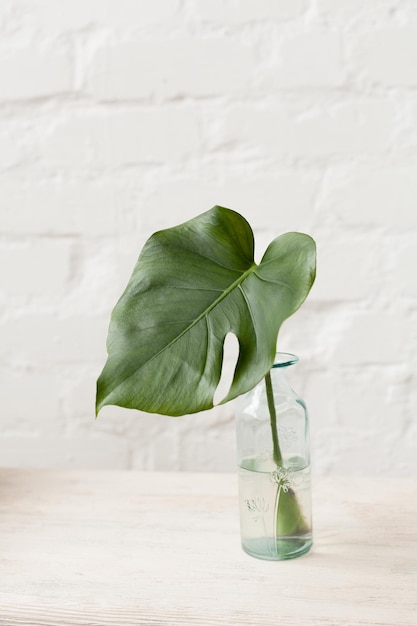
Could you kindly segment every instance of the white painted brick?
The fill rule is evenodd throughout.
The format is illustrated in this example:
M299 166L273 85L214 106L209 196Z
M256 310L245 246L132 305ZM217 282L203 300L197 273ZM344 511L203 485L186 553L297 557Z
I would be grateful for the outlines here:
M114 406L104 407L97 420L95 414L95 404L96 382L104 361L101 365L93 364L87 367L76 364L62 368L61 379L61 411L66 421L66 431L70 436L78 437L83 435L87 437L114 436L130 439L129 446L132 449L143 447L150 447L153 440L153 431L151 427L155 421L148 414L144 415L137 411L129 410ZM144 421L150 432L146 436L143 432ZM137 427L142 418L142 423Z
M257 0L256 3L251 0L211 0L208 2L205 0L194 0L190 9L193 15L208 20L215 22L237 24L248 22L255 22L261 20L284 20L300 16L308 3L304 0L292 0L290 3L285 0Z
M392 104L384 100L365 100L328 107L314 108L298 114L283 105L261 108L240 108L232 112L225 120L222 134L230 141L240 142L247 145L253 150L276 157L287 155L307 158L351 154L378 154L388 149L393 131L395 110Z
M18 142L18 138L14 130L10 128L10 125L2 124L0 121L0 171L11 167L17 164L21 157L21 151Z
M408 351L410 326L405 315L377 312L368 312L349 315L345 319L345 329L333 346L328 345L328 351L333 364L360 367L367 364L401 364Z
M392 476L391 455L392 448L385 442L380 441L379 433L371 435L360 430L354 430L346 426L339 426L323 433L323 439L319 444L315 457L325 471L324 473L342 476L367 476L371 475ZM339 443L330 450L322 442L326 440Z
M338 401L339 396L335 393L334 386L334 373L323 367L322 371L317 371L311 372L304 376L298 385L296 381L297 372L294 372L294 381L291 377L291 384L296 392L301 396L306 403L310 418L312 433L318 435L324 429L335 425L336 421ZM300 368L303 364L301 363L296 367Z
M111 47L101 48L93 59L89 84L89 90L97 98L104 100L119 100L140 99L149 96L164 97L222 95L242 91L248 89L253 70L253 62L251 48L227 39L211 38L206 40L190 39L146 42L131 42Z
M145 202L146 210L143 215L142 222L147 231L157 230L170 227L175 225L174 216L180 212L183 220L187 220L219 203L218 199L219 195L218 186L199 179L170 179L165 178L162 184L155 183L145 191Z
M54 181L23 181L9 177L0 184L0 211L2 222L2 231L10 234L35 235L75 235L90 236L113 235L117 233L128 233L134 228L135 220L131 214L133 193L128 182L121 179L90 181L76 180L71 182L66 180Z
M365 23L374 27L376 22L383 21L390 17L390 3L385 0L338 0L338 3L333 0L317 0L316 5L319 15L332 22L335 22L344 26L360 21L361 24Z
M339 238L337 242L328 241L324 238L318 238L317 242L318 252L318 268L317 277L311 297L314 301L329 302L343 302L376 298L382 289L384 278L381 274L382 259L380 252L381 245L368 237L363 236L349 239Z
M104 437L57 437L17 435L0 435L0 456L3 467L43 468L54 467L58 469L106 469L110 467L117 469L127 469L129 465L129 455L127 442L116 438Z
M61 33L91 29L110 29L131 30L151 26L157 22L169 23L178 11L179 0L154 0L150 3L145 0L94 0L71 0L71 2L55 2L55 0L32 0L28 3L23 0L12 0L16 7L16 12L4 12L3 18L5 26L24 28L29 34L37 34L41 32L43 36L54 37Z
M281 327L278 349L297 352L302 360L290 379L310 407L315 474L325 472L390 475L417 474L414 419L417 336L415 272L417 241L416 181L417 113L414 70L416 15L411 0L258 0L193 0L74 0L62 3L51 0L8 0L0 3L0 357L1 365L0 464L25 466L235 471L234 404L175 420L109 406L94 420L95 381L106 360L105 343L110 312L126 284L142 244L153 231L185 221L217 203L239 210L254 227L258 259L273 237L289 229L310 232L318 242L318 279L305 305ZM230 376L234 359L229 358L225 370Z
M179 443L179 425L178 420L163 416L157 416L153 418L156 419L160 426L158 430L154 429L154 436L151 444L146 451L140 443L137 447L132 445L132 469L140 469L144 467L144 461L148 467L157 466L165 469L165 471L172 471L173 468L178 469L178 458L182 453ZM150 415L147 419L151 419ZM146 420L146 416L142 419Z
M408 110L404 111L404 115L402 121L402 128L398 132L399 136L404 140L405 147L409 149L414 156L416 150L417 144L417 102L409 102Z
M11 245L4 247L0 245L0 290L4 290L8 295L19 294L42 294L64 288L65 282L69 278L72 246L71 242L63 240L57 241L40 240L33 243L28 242Z
M232 176L226 180L220 189L220 195L221 203L231 207L244 215L254 229L261 230L269 229L275 236L290 230L307 230L312 227L313 219L313 200L316 187L316 182L314 178L291 172L253 180Z
M417 86L417 27L386 28L371 32L356 38L351 42L353 66L358 76L362 75L370 82L384 85Z
M182 431L180 442L179 470L183 470L193 464L195 471L206 472L208 467L215 467L217 471L232 472L236 470L236 440L234 420L234 414L232 409L235 405L234 403L227 406L219 407L216 412L210 411L198 418L194 415L185 417L180 424ZM201 422L204 417L204 424Z
M67 50L53 47L41 51L36 46L29 46L7 53L0 53L0 100L10 100L29 99L69 92L71 88L72 72L69 54Z
M259 83L260 89L283 88L292 88L300 86L339 86L345 81L345 71L342 58L342 42L339 34L334 32L318 31L307 31L284 40L278 44L278 49L274 62L269 64L262 74L262 78Z
M128 410L121 407L113 406L105 406L100 412L98 417L93 426L95 431L97 425L100 433L111 432L120 436L127 436L130 440L130 449L132 458L138 459L140 457L146 463L153 452L153 443L161 433L168 432L174 437L173 430L178 429L179 421L172 417L152 415L144 412L133 410ZM141 466L137 465L134 469L143 469L148 468L145 464ZM97 377L97 370L94 373L94 381ZM88 395L91 399L91 388ZM90 419L90 413L86 416ZM149 469L153 466L151 462Z
M108 25L114 25L126 28L130 27L134 24L148 24L155 21L162 21L170 26L172 24L171 20L176 16L180 7L180 0L153 0L151 4L146 0L121 0L120 3L113 0L107 0L104 4L103 12ZM80 6L83 7L82 1Z
M83 426L91 432L99 432L100 428L95 428L110 420L95 420L95 402L96 382L99 373L92 368L81 368L77 366L70 368L66 368L68 375L65 379L65 383L62 395L62 411L68 417L69 429L76 433L73 425L75 424L77 430Z
M73 315L67 319L40 312L9 320L0 324L0 354L3 362L7 361L19 365L39 365L74 363L104 362L106 354L105 345L105 340L107 333L108 319L96 316L79 316Z
M384 440L389 440L390 433L401 430L403 421L400 414L402 408L397 399L404 394L404 376L401 384L398 380L398 366L387 363L383 367L379 366L373 370L363 371L339 372L334 378L334 394L339 400L335 409L340 424L344 424L354 431L361 432L370 436L379 431ZM350 393L345 393L348 388ZM405 372L405 377L409 376Z
M279 351L294 353L299 357L302 362L323 363L323 359L327 357L326 348L333 345L334 339L339 337L339 326L340 322L339 317L335 317L333 310L328 311L325 307L316 307L314 299L315 284L307 300L299 310L295 314L285 321L279 332L277 346ZM322 333L326 334L326 341L323 341ZM336 323L337 328L337 332L334 331L333 327ZM301 391L301 385L299 387Z
M88 115L73 117L58 125L40 148L42 156L48 165L52 167L82 169L89 166L94 170L99 167L115 167L147 162L167 162L180 159L197 151L200 143L198 125L194 111L187 108L174 108L172 109L148 109L141 111L130 111L99 116Z
M417 264L417 246L414 237L409 237L404 240L404 237L398 240L398 244L393 247L392 253L393 259L392 288L396 295L405 301L416 300L417 296L417 282L416 278Z
M390 464L390 472L392 475L415 476L417 473L417 456L415 452L415 443L417 440L417 424L413 413L408 418L407 428L403 429L400 436L394 443L390 449L388 457ZM415 406L415 401L412 405Z
M415 203L417 188L416 166L395 167L350 173L342 173L341 181L338 171L328 177L323 200L322 213L334 212L340 222L344 225L363 225L363 227L378 226L396 232L417 226L417 213Z
M31 0L26 10L31 12L29 16L36 29L40 29L45 33L55 33L98 27L129 29L161 20L168 22L173 18L179 7L179 0L153 0L149 2L145 0L73 0L69 3L58 3L54 0Z
M31 369L1 371L1 396L3 416L2 421L2 431L22 429L22 424L33 433L41 431L48 433L53 428L62 429L62 424L60 408L60 398L59 377L53 372L41 372Z
M268 177L250 179L242 174L241 178L231 174L223 184L210 184L199 179L175 180L158 185L146 198L147 211L143 218L143 224L148 228L155 226L161 228L173 226L171 211L181 207L181 212L185 219L190 218L216 204L230 208L244 215L254 229L271 229L277 235L288 230L307 229L311 227L313 215L312 206L316 182L313 177L304 177L291 172L287 172ZM173 206L173 197L176 202Z
M119 298L130 277L140 251L146 240L145 236L140 237L133 237L130 241L123 237L119 242L110 237L101 241L92 240L76 247L73 262L71 277L63 307L65 314L69 319L76 318L89 317L92 312L108 322L111 311ZM105 339L105 330L103 326L103 339Z

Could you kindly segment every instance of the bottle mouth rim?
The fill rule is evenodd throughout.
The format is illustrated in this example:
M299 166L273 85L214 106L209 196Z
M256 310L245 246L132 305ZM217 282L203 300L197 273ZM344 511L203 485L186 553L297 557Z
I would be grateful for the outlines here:
M285 367L295 364L300 360L295 354L282 352L277 352L275 358L274 364L273 364L272 368L276 368Z

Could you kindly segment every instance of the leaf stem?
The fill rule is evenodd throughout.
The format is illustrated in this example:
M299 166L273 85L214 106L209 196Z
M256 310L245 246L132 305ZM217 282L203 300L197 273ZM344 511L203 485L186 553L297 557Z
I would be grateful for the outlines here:
M277 550L278 528L278 519L279 505L282 486L283 485L279 484L277 486L277 490L274 507L274 544L275 550Z
M270 417L271 430L273 443L273 459L275 463L278 467L282 465L282 456L279 444L278 435L276 414L274 401L272 384L270 372L268 372L265 377L266 393L268 406Z

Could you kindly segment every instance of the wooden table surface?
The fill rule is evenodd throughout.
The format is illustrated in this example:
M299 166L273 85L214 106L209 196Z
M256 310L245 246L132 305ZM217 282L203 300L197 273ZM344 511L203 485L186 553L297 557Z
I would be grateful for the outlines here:
M217 626L239 625L302 626L370 625L417 626L417 479L315 479L313 492L315 544L311 553L293 561L267 562L248 557L240 548L236 475L120 472L76 472L0 469L0 624L10 626L182 625Z

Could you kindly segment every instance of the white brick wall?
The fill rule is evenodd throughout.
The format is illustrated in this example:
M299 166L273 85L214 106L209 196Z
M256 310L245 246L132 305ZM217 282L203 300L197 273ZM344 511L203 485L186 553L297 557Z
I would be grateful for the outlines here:
M411 0L73 0L1 0L0 15L0 466L209 470L235 470L233 403L203 414L175 419L152 416L108 407L94 420L95 381L105 361L105 342L110 312L126 283L141 246L153 231L176 224L219 203L242 212L255 229L258 260L271 238L290 229L309 232L317 239L319 253L317 282L305 306L283 326L279 348L299 353L301 360L292 381L310 407L315 473L417 474L417 280L417 1Z
M23 99L32 99L49 96L55 96L61 93L70 93L72 88L71 65L71 57L69 49L61 49L60 45L49 46L42 51L40 47L32 44L20 46L12 49L9 53L5 50L0 61L0 97L2 101L13 101Z

